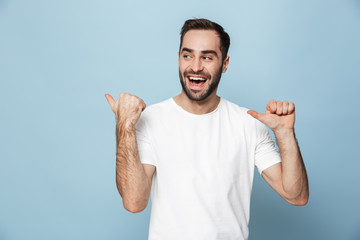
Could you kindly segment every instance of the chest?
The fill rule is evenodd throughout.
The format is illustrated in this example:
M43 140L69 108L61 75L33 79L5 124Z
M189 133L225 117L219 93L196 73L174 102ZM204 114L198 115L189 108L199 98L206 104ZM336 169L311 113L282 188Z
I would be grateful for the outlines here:
M157 168L157 177L165 182L179 188L187 188L197 186L213 188L214 187L221 187L240 180L242 177L246 177L253 169L253 151L252 136L248 132L245 125L240 121L237 122L228 118L219 116L211 119L181 119L175 118L170 121L164 122L159 121L155 126L157 134L153 139L153 144L158 165ZM179 184L179 179L181 179L181 187Z

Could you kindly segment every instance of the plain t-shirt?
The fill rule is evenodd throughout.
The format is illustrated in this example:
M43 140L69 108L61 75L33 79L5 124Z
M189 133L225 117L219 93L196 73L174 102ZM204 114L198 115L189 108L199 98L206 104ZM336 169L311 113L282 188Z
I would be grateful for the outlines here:
M156 169L152 181L151 195L152 203L149 231L149 240L234 240L247 239L249 233L248 229L251 192L255 165L260 173L267 168L281 161L280 156L266 126L248 114L247 109L221 98L217 108L212 112L200 115L189 113L179 106L171 97L170 99L147 107L141 115L136 127L136 134L140 159L141 163L155 165Z

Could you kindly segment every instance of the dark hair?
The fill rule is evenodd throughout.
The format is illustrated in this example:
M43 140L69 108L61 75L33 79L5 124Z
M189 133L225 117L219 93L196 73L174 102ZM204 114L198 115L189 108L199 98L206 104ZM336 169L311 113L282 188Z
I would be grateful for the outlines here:
M185 22L181 30L180 35L181 35L180 42L180 46L179 51L182 51L181 50L183 39L186 33L191 30L212 30L216 31L220 39L220 48L222 55L222 60L224 61L227 55L230 44L230 38L228 34L224 31L223 27L218 24L207 19L200 18L202 19L190 19L186 21Z

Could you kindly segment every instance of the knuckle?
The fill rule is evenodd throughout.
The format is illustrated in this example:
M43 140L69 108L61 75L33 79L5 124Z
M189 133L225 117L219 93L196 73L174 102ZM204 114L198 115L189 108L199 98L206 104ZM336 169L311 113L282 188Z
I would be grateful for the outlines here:
M271 100L269 103L269 104L271 107L272 108L276 107L276 101L275 100Z

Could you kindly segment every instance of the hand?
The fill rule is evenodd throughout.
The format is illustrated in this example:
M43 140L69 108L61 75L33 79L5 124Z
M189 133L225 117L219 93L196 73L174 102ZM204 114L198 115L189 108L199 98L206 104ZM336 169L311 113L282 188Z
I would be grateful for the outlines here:
M115 101L111 95L107 94L105 94L105 96L112 110L115 114L117 121L121 124L126 124L123 126L128 127L134 127L139 118L142 112L146 107L146 105L143 100L135 96L128 93L120 93L118 99Z
M295 106L293 102L289 102L285 101L284 102L272 100L268 102L264 115L255 111L251 110L247 112L249 114L272 129L275 133L284 130L293 130L295 121Z

